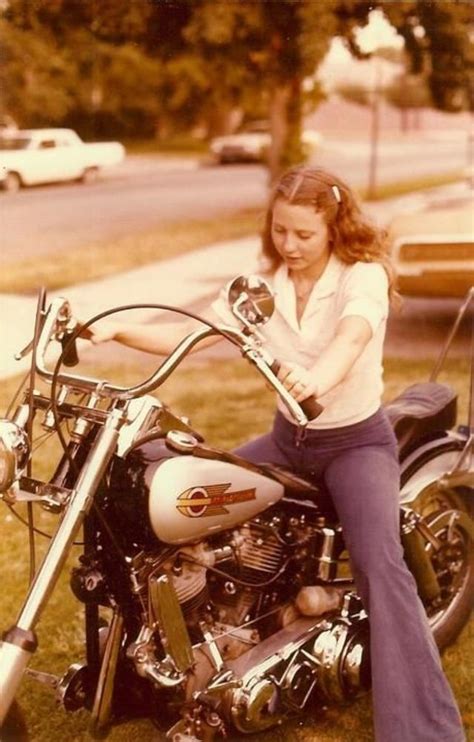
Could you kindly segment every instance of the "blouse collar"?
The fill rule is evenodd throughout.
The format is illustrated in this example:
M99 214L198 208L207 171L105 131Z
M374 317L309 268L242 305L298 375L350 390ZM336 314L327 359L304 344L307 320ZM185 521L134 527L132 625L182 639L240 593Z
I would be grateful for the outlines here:
M315 283L301 319L301 324L316 311L319 300L335 293L345 265L332 252L322 275ZM296 319L296 298L294 285L289 275L288 267L282 262L274 274L274 285L276 306L294 329L300 332L301 328Z

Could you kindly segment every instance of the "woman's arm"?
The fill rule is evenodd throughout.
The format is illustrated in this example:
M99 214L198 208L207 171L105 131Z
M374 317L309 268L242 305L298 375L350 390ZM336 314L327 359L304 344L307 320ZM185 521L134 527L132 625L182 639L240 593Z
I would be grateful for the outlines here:
M90 340L94 345L113 340L128 347L158 355L168 356L184 337L198 329L202 329L205 325L194 320L171 323L158 323L148 324L103 320L85 330L80 336ZM217 335L202 340L191 352L213 345L222 337ZM216 316L211 309L201 313L202 317L216 323Z
M312 394L318 398L324 395L344 379L372 337L372 329L368 321L358 316L346 316L339 322L333 339L311 369L307 370L295 364L282 364L278 376L286 388L290 391L297 401L302 401Z

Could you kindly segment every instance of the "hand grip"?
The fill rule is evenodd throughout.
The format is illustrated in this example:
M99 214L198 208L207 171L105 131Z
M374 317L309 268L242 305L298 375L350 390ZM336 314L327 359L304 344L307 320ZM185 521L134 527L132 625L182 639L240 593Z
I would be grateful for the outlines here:
M65 330L63 335L60 341L63 351L63 356L62 361L64 365L70 367L74 366L78 364L79 360L77 349L76 339L70 343L71 338L74 334L74 330Z
M318 403L314 395L312 395L300 403L301 408L309 420L313 420L317 418L324 410L323 406Z
M301 408L308 419L309 420L313 420L317 418L324 410L323 406L318 403L314 395L312 395L299 404ZM271 371L277 376L282 364L276 359L274 359L270 366Z

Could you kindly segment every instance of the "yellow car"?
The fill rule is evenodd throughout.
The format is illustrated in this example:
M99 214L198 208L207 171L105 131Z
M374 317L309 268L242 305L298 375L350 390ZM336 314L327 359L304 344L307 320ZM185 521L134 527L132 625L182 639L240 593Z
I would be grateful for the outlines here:
M474 284L474 229L473 190L466 191L449 196L432 198L425 205L415 212L400 214L393 219L389 228L392 244L392 253L398 276L398 286L401 293L410 296L439 297L463 297Z

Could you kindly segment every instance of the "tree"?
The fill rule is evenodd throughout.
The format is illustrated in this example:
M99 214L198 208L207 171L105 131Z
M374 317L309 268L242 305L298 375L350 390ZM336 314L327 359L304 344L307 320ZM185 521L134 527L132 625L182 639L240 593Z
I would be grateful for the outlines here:
M416 74L425 72L433 103L436 108L447 111L473 110L474 105L473 86L474 58L474 20L471 0L459 0L447 3L442 0L417 0L410 2L391 3L387 0L380 4L389 20L403 37L411 63L409 72Z
M158 89L161 67L158 61L150 58L134 41L146 30L149 3L136 0L131 5L127 2L103 0L100 5L90 0L37 0L33 2L9 0L2 22L0 51L3 64L0 80L3 92L2 110L11 114L23 126L66 125L74 126L85 136L132 135L152 135L160 108Z
M408 114L410 110L418 111L422 108L430 107L432 103L431 93L425 77L421 75L412 75L404 73L397 77L389 87L384 92L384 96L388 102L400 110L401 116L401 125L402 131L407 131L409 126L409 119Z
M72 67L53 43L35 35L32 31L9 27L4 21L0 21L0 86L2 93L0 101L0 112L3 116L9 115L23 126L36 125L46 125L61 122L74 106L74 101L71 92L71 82L74 76Z
M269 162L272 179L284 167L303 158L300 141L301 121L305 104L304 80L313 75L324 57L334 36L341 36L354 57L364 56L357 43L356 30L367 23L372 10L380 9L404 38L411 74L425 74L435 106L449 111L473 106L472 86L473 50L470 2L435 0L277 0L116 0L9 0L3 15L14 34L32 34L46 46L37 49L27 67L34 70L35 80L43 80L44 89L53 91L51 116L74 116L74 110L110 126L113 121L131 129L143 122L147 131L153 119L160 128L192 127L198 122L207 121L209 134L225 126L236 106L248 114L266 112L271 128L273 141ZM9 46L9 72L4 76L10 108L19 110L27 79L16 89L15 85L23 59L19 43ZM322 95L316 87L311 98L315 106ZM92 44L91 58L88 63L84 43ZM46 47L51 50L51 64L47 60Z
M366 106L370 105L371 92L367 86L359 83L341 83L336 86L336 91L341 97L350 102Z
M302 111L304 106L303 81L305 77L311 75L328 50L334 26L332 14L333 0L321 4L300 0L281 0L277 3L245 0L216 3L210 0L192 3L193 12L182 33L189 44L186 54L190 54L208 84L201 90L205 97L200 114L207 115L218 108L228 113L238 105L248 112L254 107L259 111L265 110L270 123L273 145L270 152L270 172L274 177L286 164L304 159L300 141ZM313 105L322 96L317 86L312 92Z

